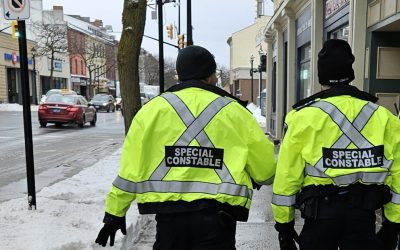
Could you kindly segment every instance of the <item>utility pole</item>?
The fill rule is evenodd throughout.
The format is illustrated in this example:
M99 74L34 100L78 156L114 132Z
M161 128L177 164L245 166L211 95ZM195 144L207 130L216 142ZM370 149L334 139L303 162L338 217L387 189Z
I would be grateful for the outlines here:
M178 32L176 33L180 34L181 30L181 4L180 0L178 2Z
M193 45L192 28L192 21L191 4L191 0L187 0L187 46Z
M158 10L158 26L159 40L158 38L159 44L159 80L160 94L164 92L164 59L163 40L163 9L162 11L163 4L163 0L157 0Z
M25 20L18 20L18 29L20 33L18 38L19 42L20 60L21 80L23 107L24 128L25 144L26 167L27 173L28 202L29 209L36 209L35 179L34 172L34 158L33 153L32 130L31 115L30 102L29 79L28 68L27 49L26 28L25 24Z

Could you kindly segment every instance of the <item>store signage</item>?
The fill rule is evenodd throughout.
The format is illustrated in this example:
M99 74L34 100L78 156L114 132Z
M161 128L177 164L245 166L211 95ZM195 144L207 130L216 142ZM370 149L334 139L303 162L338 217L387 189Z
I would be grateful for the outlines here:
M6 53L4 53L4 60L7 61L11 61L13 65L14 65L20 62L20 57L15 53L17 52L12 52L12 54ZM29 65L33 63L32 59L28 59L28 63Z
M327 19L331 16L333 15L337 12L343 7L349 3L349 0L327 0L325 4L325 19Z
M71 82L78 83L80 83L81 79L78 77L71 77Z
M58 72L62 72L62 60L56 59L54 59L53 62L53 70ZM51 70L51 61L49 58L48 63L48 69Z
M298 26L297 32L297 36L298 36L306 30L311 27L311 22L312 22L310 18L309 20L305 22L299 27Z

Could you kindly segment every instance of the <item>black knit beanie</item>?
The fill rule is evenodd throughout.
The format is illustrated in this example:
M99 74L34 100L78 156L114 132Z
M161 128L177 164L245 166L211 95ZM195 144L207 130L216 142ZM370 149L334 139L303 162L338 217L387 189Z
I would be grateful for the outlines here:
M179 80L179 81L196 80L201 80L205 79L211 75L216 72L216 63L212 54L208 50L204 48L199 46L191 45L179 51L176 63L176 68Z
M337 84L349 84L355 78L353 69L352 65L355 59L350 46L346 41L338 39L330 39L325 42L321 50L318 55L318 75L320 84L333 86Z

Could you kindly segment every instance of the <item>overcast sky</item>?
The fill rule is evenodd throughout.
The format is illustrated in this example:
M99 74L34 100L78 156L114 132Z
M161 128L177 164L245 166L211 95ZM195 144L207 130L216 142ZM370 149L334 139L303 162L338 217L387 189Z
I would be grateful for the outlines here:
M205 47L211 51L215 56L217 63L229 67L229 47L226 41L233 33L250 25L254 22L256 0L192 0L192 12L193 38L194 44ZM98 19L102 19L104 24L113 26L114 31L120 32L123 28L121 23L123 4L123 0L43 0L43 9L51 9L53 5L60 5L64 6L64 13L91 17L91 20ZM171 23L178 26L178 7L173 3L169 3L164 5L164 25ZM147 13L145 35L158 38L158 31L157 20L152 20L151 15L152 9L148 6ZM142 47L153 54L158 56L158 42L144 37ZM186 33L186 1L182 0L181 13L181 33ZM164 47L164 55L168 58L176 59L177 49L166 45ZM266 1L269 4L266 7L266 14L272 15L272 2ZM176 45L176 36L173 41L166 38L166 29L164 26L164 40ZM148 1L151 5L156 0Z

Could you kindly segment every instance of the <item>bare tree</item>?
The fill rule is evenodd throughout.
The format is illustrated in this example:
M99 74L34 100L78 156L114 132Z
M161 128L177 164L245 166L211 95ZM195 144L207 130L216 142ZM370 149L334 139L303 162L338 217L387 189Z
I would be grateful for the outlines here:
M146 51L141 54L142 59L143 63L139 66L139 71L144 77L145 78L141 80L147 84L152 85L158 85L159 77L158 63L158 59L154 57L151 53L149 53Z
M147 4L147 0L124 0L124 6L122 19L123 29L118 51L118 69L120 82L121 94L123 100L124 112L125 132L127 133L131 124L132 119L141 107L140 96L139 75L139 71L138 67L139 63L139 58L145 25Z
M227 83L228 85L229 83L229 79L230 75L229 74L229 70L226 66L222 65L218 65L217 70L219 74L219 78L221 79L221 83L222 87L225 87Z
M32 22L32 29L37 39L37 56L41 57L45 57L50 59L50 83L52 87L53 85L54 63L56 56L62 54L66 54L68 50L67 33L66 25L58 23L55 19L49 19L45 22Z
M164 61L164 83L165 89L167 89L176 84L177 84L177 79L175 62L176 61L171 58L166 58Z

